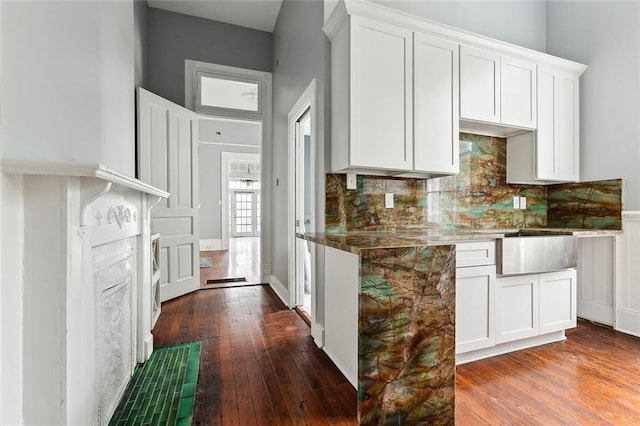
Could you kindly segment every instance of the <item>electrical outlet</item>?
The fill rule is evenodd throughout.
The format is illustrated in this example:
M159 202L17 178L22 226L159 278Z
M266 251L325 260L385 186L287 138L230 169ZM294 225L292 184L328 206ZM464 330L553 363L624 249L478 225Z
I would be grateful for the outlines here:
M393 208L394 206L394 194L392 193L385 193L385 207L388 208Z
M353 190L357 189L357 175L354 173L347 173L346 180L346 186L348 190Z
M527 201L526 197L520 197L520 202L519 200L520 205L520 209L526 209L527 207Z
M520 209L520 197L518 196L514 196L513 199L513 209Z

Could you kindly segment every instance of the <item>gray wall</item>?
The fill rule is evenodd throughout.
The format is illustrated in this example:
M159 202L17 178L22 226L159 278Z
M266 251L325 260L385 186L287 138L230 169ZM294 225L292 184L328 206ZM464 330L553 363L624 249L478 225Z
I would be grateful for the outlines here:
M147 21L148 29L148 53L147 58L149 90L179 105L184 105L185 59L200 61L262 71L272 71L272 37L270 33L157 9L149 8Z
M409 1L389 0L371 0L371 2L379 4L456 27L518 45L545 52L546 48L545 13L545 1L534 0L512 1Z
M147 87L148 70L147 63L148 37L147 39L147 20L148 8L146 0L134 0L134 81L136 87Z
M318 109L317 113L316 188L316 212L317 230L324 230L324 185L326 137L328 138L329 114L329 43L322 31L324 16L323 2L319 0L301 1L285 0L282 5L274 31L273 110L273 179L279 178L279 186L273 186L272 251L272 273L282 283L288 287L287 215L283 213L283 206L288 206L287 193L288 178L287 174L288 142L287 122L289 112L312 80L316 79ZM320 316L324 310L323 263L322 251L317 262L319 272L317 294L317 311ZM322 323L323 317L317 319Z
M552 1L547 3L547 47L549 53L586 64L588 68L581 78L580 96L581 118L580 131L581 143L580 150L581 180L592 180L614 178L624 178L624 210L640 210L640 3L636 1L630 2Z
M249 124L242 121L215 120L199 119L199 141L200 225L200 239L222 239L222 234L221 199L221 152L260 154L261 150L260 146L262 129L260 125ZM216 132L220 132L219 136Z
M200 239L222 239L221 224L221 206L218 204L221 199L221 156L222 152L234 152L241 153L260 154L260 146L233 147L200 143L199 148L200 220Z

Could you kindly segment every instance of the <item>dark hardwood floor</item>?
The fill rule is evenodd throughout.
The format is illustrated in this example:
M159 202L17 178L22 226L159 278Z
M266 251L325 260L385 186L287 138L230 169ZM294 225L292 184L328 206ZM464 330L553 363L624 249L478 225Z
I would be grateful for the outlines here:
M309 336L309 327L295 311L287 309L267 285L198 291L163 304L161 317L153 331L155 347L195 341L202 341L200 369L196 398L194 423L200 425L288 425L292 424L335 425L356 423L356 392ZM577 328L569 331L565 341L459 366L457 370L456 423L460 425L531 424L547 425L564 424L612 424L621 425L640 424L640 339L616 332L608 328L581 321Z
M321 350L317 348L309 334L309 327L295 311L286 308L268 286L252 286L201 290L163 304L160 318L154 329L154 346L159 347L194 341L202 341L200 367L195 406L194 425L283 425L300 424L329 425L354 424L356 417L356 391Z

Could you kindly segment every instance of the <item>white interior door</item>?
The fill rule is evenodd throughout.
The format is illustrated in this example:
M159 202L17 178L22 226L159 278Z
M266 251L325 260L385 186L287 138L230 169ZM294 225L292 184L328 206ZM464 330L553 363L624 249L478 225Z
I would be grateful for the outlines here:
M160 234L161 285L160 290L162 301L174 298L195 290L199 288L199 253L198 236L199 228L198 199L197 114L143 89L138 87L138 173L141 180L170 193L170 197L156 205L151 212L151 232Z

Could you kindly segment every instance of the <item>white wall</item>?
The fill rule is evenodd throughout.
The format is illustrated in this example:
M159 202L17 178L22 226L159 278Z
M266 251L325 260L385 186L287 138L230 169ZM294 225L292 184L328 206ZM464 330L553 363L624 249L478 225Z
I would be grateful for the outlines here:
M22 179L15 176L0 174L0 320L0 340L1 344L0 355L0 400L2 404L2 410L0 414L0 424L23 424L22 406L23 402L23 324L20 320L23 316L23 292L22 279L24 271L23 260L23 241L24 229L22 189Z
M580 125L581 151L580 156L581 180L593 180L615 178L624 178L624 210L640 210L640 2L634 1L617 2L613 1L550 1L547 5L547 47L549 53L586 64L588 68L581 77L580 95L581 121Z
M67 1L3 2L2 25L3 54L2 121L3 160L18 160L90 163L100 163L131 176L135 173L134 114L134 51L133 0L121 1Z
M16 2L1 1L0 10L0 161L15 160L58 162L102 163L122 173L133 175L135 170L134 111L134 43L133 0L116 1ZM38 256L25 252L24 203L26 195L22 177L0 173L0 424L20 424L34 422L44 407L38 405L33 390L27 391L26 384L28 373L30 386L37 387L38 351L25 352L24 295L25 258L29 263L29 268L37 268ZM38 326L37 318L29 324L31 329ZM51 350L44 343L37 350ZM24 411L28 405L33 405L32 410ZM43 298L42 303L52 302ZM57 309L54 302L51 309Z

